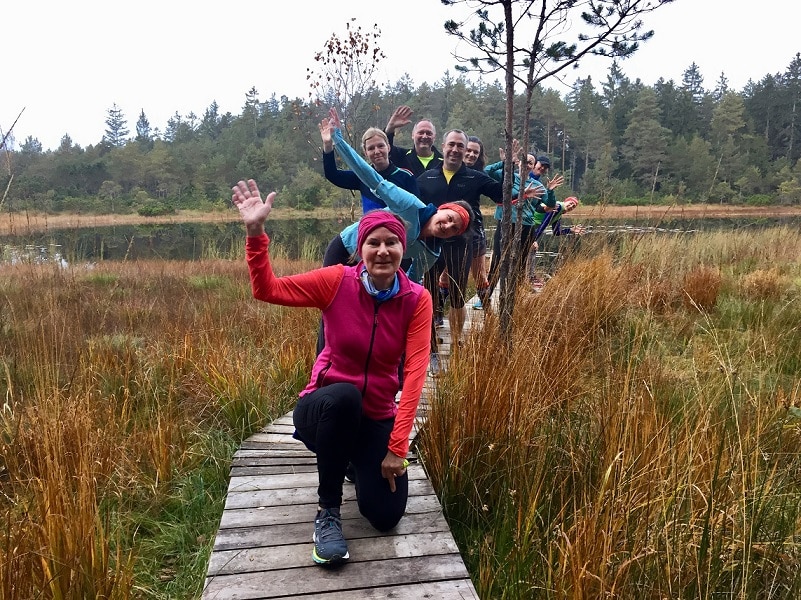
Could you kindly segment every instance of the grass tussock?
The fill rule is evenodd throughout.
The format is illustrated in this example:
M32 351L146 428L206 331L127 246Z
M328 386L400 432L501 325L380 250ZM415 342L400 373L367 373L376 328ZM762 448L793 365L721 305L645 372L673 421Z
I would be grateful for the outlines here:
M482 598L797 598L801 593L801 454L801 286L801 234L775 228L761 232L721 232L697 236L652 236L629 240L617 248L587 247L564 263L540 294L521 291L515 308L512 347L498 339L499 325L491 315L462 351L452 358L450 371L440 380L421 442L426 466L435 484Z
M317 315L313 311L287 310L252 300L245 261L206 260L194 263L138 262L58 269L44 264L0 267L0 599L183 598L199 597L207 561L222 510L231 456L241 439L288 410L307 377L316 338ZM276 259L277 272L297 272L313 266Z

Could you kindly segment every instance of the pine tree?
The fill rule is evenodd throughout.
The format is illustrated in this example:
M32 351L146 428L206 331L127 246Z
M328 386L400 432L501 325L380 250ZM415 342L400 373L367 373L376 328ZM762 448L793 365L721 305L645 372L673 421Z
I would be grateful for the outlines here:
M656 99L656 94L652 88L644 88L639 94L636 106L632 112L630 123L625 131L622 149L623 154L630 166L633 174L647 188L652 189L655 184L658 173L666 158L667 142L670 131L661 126L659 110Z
M136 135L135 140L144 148L149 149L153 147L153 135L149 121L146 116L143 109L142 109L136 124Z
M108 110L107 117L105 121L107 128L103 137L103 144L109 147L121 147L125 145L129 131L127 127L127 121L123 115L122 110L114 103L112 107Z

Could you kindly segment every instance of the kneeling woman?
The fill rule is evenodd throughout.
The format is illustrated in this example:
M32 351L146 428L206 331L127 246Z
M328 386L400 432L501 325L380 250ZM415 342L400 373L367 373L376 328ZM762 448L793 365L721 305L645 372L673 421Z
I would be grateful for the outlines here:
M349 558L348 546L343 536L340 511L345 473L349 461L354 465L358 509L378 531L393 529L405 512L409 486L405 463L409 438L424 382L428 361L432 302L422 286L410 280L399 267L407 243L404 222L388 211L379 210L368 213L359 221L357 247L363 260L354 266L336 265L281 278L274 276L269 257L269 239L263 228L276 196L274 192L262 199L255 180L240 181L233 189L232 201L238 208L247 230L246 250L253 295L258 299L279 305L320 308L326 331L326 345L315 361L309 385L302 391L293 415L296 435L317 457L319 506L315 522L313 560L320 564L340 563ZM398 387L398 367L405 352L404 384L399 406L394 400Z

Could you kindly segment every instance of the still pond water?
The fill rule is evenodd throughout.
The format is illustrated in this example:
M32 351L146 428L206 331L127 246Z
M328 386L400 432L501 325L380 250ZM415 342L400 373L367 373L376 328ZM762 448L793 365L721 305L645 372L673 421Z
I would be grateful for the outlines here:
M26 236L0 236L1 262L21 261L79 263L106 261L155 259L168 260L197 260L217 257L234 258L243 254L244 227L238 222L224 223L196 223L102 227L59 230ZM582 220L589 234L612 236L648 233L655 235L726 229L734 230L755 229L778 225L801 227L801 218L762 218L750 217L743 219L714 218L660 222L657 227L651 222L631 220L621 221ZM292 258L303 256L321 258L328 243L346 224L339 220L295 219L268 221L267 230L275 245ZM492 239L495 223L494 219L489 218L484 220L488 228L488 240ZM543 250L551 245L546 238Z

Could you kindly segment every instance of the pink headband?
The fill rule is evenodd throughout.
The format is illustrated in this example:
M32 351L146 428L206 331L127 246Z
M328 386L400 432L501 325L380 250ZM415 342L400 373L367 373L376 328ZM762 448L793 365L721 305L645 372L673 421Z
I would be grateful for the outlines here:
M369 234L379 227L384 227L400 239L404 253L406 250L406 229L400 218L388 211L384 210L373 210L364 215L359 222L357 237L357 252L361 253L361 249Z

